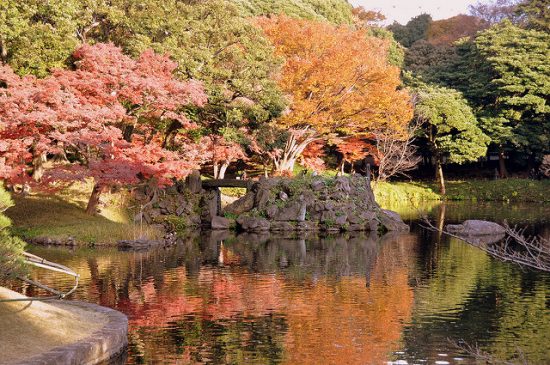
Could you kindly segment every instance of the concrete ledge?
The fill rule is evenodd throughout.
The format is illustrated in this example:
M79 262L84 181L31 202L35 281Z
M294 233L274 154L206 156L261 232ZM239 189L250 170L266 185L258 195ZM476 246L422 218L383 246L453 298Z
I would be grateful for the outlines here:
M107 318L107 322L103 328L95 332L91 335L76 342L68 345L56 347L46 352L21 361L13 363L13 365L48 365L52 364L61 365L93 365L110 360L118 356L127 349L128 341L128 318L123 314L115 310L94 304L77 301L63 301L62 306L77 306L83 309L104 314Z

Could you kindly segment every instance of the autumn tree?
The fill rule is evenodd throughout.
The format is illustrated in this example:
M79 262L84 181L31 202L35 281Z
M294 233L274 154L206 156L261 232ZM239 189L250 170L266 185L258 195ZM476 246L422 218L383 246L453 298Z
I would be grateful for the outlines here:
M410 120L412 114L408 93L400 89L399 68L389 65L387 56L388 42L377 38L368 36L366 31L333 26L325 23L292 19L287 17L261 18L258 23L272 42L278 55L284 57L285 64L277 81L291 103L289 110L275 122L280 128L290 131L286 145L274 159L277 172L292 171L295 162L309 144L332 135L342 137L365 133L373 126L400 129Z
M167 57L146 50L136 61L122 54L121 50L110 44L99 44L94 46L84 45L73 53L75 70L56 70L49 76L41 80L32 76L18 77L8 65L0 67L0 165L1 177L11 182L28 182L32 177L43 186L53 181L73 181L79 179L93 178L95 185L87 207L87 213L95 213L100 194L105 187L117 184L133 184L145 178L154 178L158 184L166 184L173 178L185 177L201 160L201 147L191 143L182 132L195 126L186 115L185 107L202 105L207 101L201 84L194 81L184 82L174 79L173 73L177 65ZM178 123L178 132L167 141L167 135L175 133L168 126ZM49 162L45 172L45 161Z
M353 136L337 141L337 149L342 155L342 159L340 163L339 168L340 174L344 173L345 164L348 163L352 165L352 172L353 170L353 164L358 161L362 160L367 157L372 150L372 145L371 145L365 141L364 136Z
M449 45L461 38L474 36L479 31L487 27L487 22L474 16L461 14L447 19L434 21L431 23L426 36L426 40L430 43L436 45Z
M424 122L420 135L427 143L433 156L435 168L435 174L439 184L441 194L445 194L445 184L442 167L443 163L462 163L473 161L486 154L489 139L480 129L476 118L466 101L457 91L440 87L428 86L426 85L417 90L417 103L415 109L416 118Z

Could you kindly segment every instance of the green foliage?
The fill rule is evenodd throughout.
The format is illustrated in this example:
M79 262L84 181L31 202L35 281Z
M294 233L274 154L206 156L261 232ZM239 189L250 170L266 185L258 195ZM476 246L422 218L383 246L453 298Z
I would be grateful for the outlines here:
M447 162L462 164L469 161L473 161L480 157L485 155L489 139L477 125L477 120L468 104L461 94L451 89L431 86L423 86L418 91L418 101L415 112L416 116L424 122L421 132L421 137L426 140L434 156L442 162L444 157Z
M464 41L458 44L454 56L449 57L446 65L440 65L438 74L434 77L448 85L462 91L476 111L480 120L480 126L496 145L503 145L509 143L522 148L527 152L541 154L547 152L550 147L550 124L548 100L550 96L550 67L547 60L550 55L550 34L534 30L526 30L514 25L507 20L480 33L471 41Z
M486 180L452 181L447 183L447 190L446 199L453 200L491 201L514 202L550 202L550 197L548 194L550 187L550 181L546 180L541 181L524 179L512 179Z
M404 63L405 52L402 46L396 41L392 32L386 29L378 27L369 27L368 30L369 35L382 39L389 41L388 56L388 62L392 65L402 67Z
M524 17L529 28L542 31L549 33L550 31L550 7L547 0L525 0L520 3L517 7L517 13L520 17Z
M2 61L10 63L19 74L33 74L41 77L46 76L50 69L64 67L69 55L78 43L76 36L78 7L77 3L73 0L54 0L46 2L37 0L20 1L9 0L0 2L0 51Z
M17 238L12 236L10 230L11 220L2 213L9 207L13 206L13 202L8 192L7 193L0 184L0 280L24 274L26 269L23 260L22 254L25 246L24 242Z
M406 25L402 25L398 23L395 23L389 26L388 25L388 29L393 32L395 39L402 45L407 48L413 45L416 41L427 38L428 31L431 23L432 23L432 17L428 14L421 14L411 19Z
M292 17L299 18L326 21L336 24L350 24L352 21L352 7L347 1L343 0L235 0L235 2L245 16L255 16L275 14L284 14Z

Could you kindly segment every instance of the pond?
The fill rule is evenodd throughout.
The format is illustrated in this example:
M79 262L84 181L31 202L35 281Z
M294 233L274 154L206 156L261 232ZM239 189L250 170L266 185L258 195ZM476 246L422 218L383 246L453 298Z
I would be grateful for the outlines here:
M33 253L70 267L81 275L81 282L73 298L93 302L122 311L129 316L129 348L125 362L132 364L464 364L476 363L471 351L480 351L497 359L522 363L525 358L532 364L550 364L550 275L522 270L513 264L500 262L468 244L426 230L413 222L412 233L377 235L351 234L323 237L313 235L302 237L245 234L236 237L225 233L198 233L185 238L176 246L144 252L122 252L115 249L75 249L32 247ZM432 218L449 223L468 218L489 218L529 227L532 232L550 237L550 206L481 204L448 204L429 208ZM53 273L36 270L32 276L56 288L71 288L71 280ZM17 287L29 295L42 294L30 287Z

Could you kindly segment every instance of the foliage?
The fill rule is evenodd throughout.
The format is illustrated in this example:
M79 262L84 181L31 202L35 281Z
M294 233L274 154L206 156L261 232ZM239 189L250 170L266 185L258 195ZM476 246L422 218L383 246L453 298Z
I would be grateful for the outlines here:
M416 105L415 114L418 119L423 122L423 127L420 133L421 138L426 142L435 161L435 170L440 186L440 192L445 195L445 187L442 166L446 162L462 164L469 161L473 161L486 154L489 139L478 126L477 121L470 107L460 93L453 90L440 87L426 86L420 88L417 95L419 100Z
M54 68L64 67L71 53L78 44L76 36L78 6L74 0L56 0L50 1L30 0L20 1L9 0L0 2L0 60L4 63L9 63L18 74L33 74L40 77L44 77Z
M546 180L535 180L512 178L507 179L485 180L449 181L446 185L447 190L446 199L451 200L492 201L515 202L549 202L550 198L547 193L550 186L550 181Z
M450 66L450 70L446 76L450 84L463 91L465 95L478 110L483 128L491 137L493 142L500 145L509 142L521 147L531 153L544 153L550 145L548 138L550 129L549 120L550 107L547 102L550 94L550 69L547 62L549 51L550 37L549 33L522 29L506 21L482 32L472 41L461 44L458 49L458 57Z
M421 14L411 19L405 26L395 22L387 28L392 32L393 32L395 39L402 45L407 48L414 44L416 41L427 38L429 28L433 20L429 14Z
M450 18L432 22L427 32L426 39L429 43L436 45L446 44L448 45L461 38L474 36L479 31L486 28L486 23L478 18L476 17L461 14Z
M525 23L528 28L537 30L542 31L548 33L550 32L550 8L547 0L524 0L517 5L516 16L521 18L525 18Z
M294 18L298 18L331 22L335 24L349 24L352 20L352 7L347 1L343 0L236 0L235 2L242 12L244 16L286 15Z
M468 161L472 161L485 154L488 139L479 128L475 116L463 97L456 91L439 87L428 86L418 91L418 101L415 112L417 117L425 122L421 132L421 137L427 140L436 158L442 160L444 156L447 162L460 164Z
M401 82L399 76L399 69L388 64L386 60L388 42L372 37L367 37L366 31L332 26L325 23L291 19L287 17L268 18L257 21L272 41L278 54L286 59L279 81L281 87L291 100L291 110L277 120L277 125L284 129L293 130L282 157L291 162L281 170L291 170L294 162L308 144L319 138L326 138L330 135L350 136L363 133L374 127L400 129L408 122L411 116L411 109L406 91L399 90Z
M496 0L492 1L479 1L475 4L469 6L469 11L471 15L484 21L491 25L498 23L506 19L516 22L519 21L517 11L517 6L520 1L516 0Z
M32 166L34 180L43 184L55 181L71 181L93 177L98 185L128 184L137 182L141 179L155 177L160 184L165 184L173 177L185 177L201 160L200 149L181 134L177 134L179 129L194 127L181 108L190 105L203 105L206 101L202 86L194 81L184 82L173 79L172 73L177 65L165 56L160 56L150 51L144 52L136 62L110 44L99 44L94 46L84 45L74 52L75 70L58 70L42 80L31 76L23 78L17 77L7 65L0 68L0 78L6 87L0 89L0 117L1 155L0 176L14 183L27 182L30 178L28 171ZM45 168L46 156L55 156L44 179L37 172ZM179 127L174 130L167 127L174 124Z
M3 214L6 209L14 205L12 199L0 184L0 280L6 279L17 275L21 275L25 273L25 268L22 255L25 246L23 241L12 235L10 229L11 221Z

